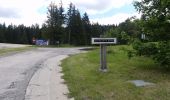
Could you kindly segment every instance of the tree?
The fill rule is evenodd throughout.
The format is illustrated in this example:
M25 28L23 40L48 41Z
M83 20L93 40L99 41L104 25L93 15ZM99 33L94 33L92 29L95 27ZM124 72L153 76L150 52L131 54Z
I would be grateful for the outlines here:
M52 1L48 8L48 12L47 15L48 13L47 18L48 18L46 22L47 23L47 27L48 31L47 30L48 33L46 34L50 34L49 36L50 38L49 37L51 44L55 44L55 40L59 37L57 37L57 32L56 31L58 23L56 22L60 22L58 20L59 13L58 10L57 5L54 4L56 3L52 3Z
M4 24L0 24L0 41L1 43L6 41L5 36L6 27L5 22Z
M91 37L100 37L100 35L104 35L104 32L102 30L102 26L97 23L95 23L91 25L91 34L92 32Z
M56 4L51 2L51 3L48 8L48 13L46 14L48 14L47 18L48 18L46 22L47 26L46 24L47 27L46 27L48 31L45 31L48 33L45 33L50 35L48 35L51 42L51 44L55 44L57 40L58 41L62 41L62 36L64 32L63 33L63 29L62 25L64 24L65 15L63 14L64 12L64 10L62 6L62 4L61 2L59 9Z
M120 45L121 44L126 44L130 43L136 38L140 38L141 31L142 29L140 27L140 23L139 19L135 19L134 17L130 17L132 18L128 18L127 20L124 20L126 21L121 23L117 26L112 26L112 28L110 30L106 31L105 35L108 37L116 37Z
M19 29L18 32L18 37L19 35L18 42L20 44L28 44L28 39L26 33L26 29L24 25L19 25L18 28Z
M92 39L91 34L91 26L89 18L86 12L83 14L82 20L83 26L83 27L85 35L85 44L87 45L91 44L91 37Z
M59 24L58 29L59 27L58 31L60 35L59 36L60 40L59 38L60 43L66 43L66 40L65 35L66 37L65 27L66 15L64 14L64 10L63 5L61 0L59 10Z
M68 36L67 36L69 41L68 42L69 44L76 45L84 45L85 43L85 37L83 29L83 25L81 17L79 10L75 8L75 6L71 3L70 3L67 14L67 22L66 20L67 28Z
M65 20L66 28L66 32L65 37L66 41L64 41L68 44L70 44L71 40L71 31L70 22L72 11L73 4L71 2L69 5L69 8L68 8Z
M170 40L170 27L169 29L170 23L170 1L168 0L143 0L140 2L135 2L134 5L137 10L138 11L142 13L143 29L145 32L146 33L150 35L152 39L156 40L154 41L162 40L160 41L165 40Z
M142 17L141 20L143 24L142 27L144 32L150 36L150 40L151 39L158 42L156 43L159 45L154 45L150 43L145 44L143 44L140 46L138 47L141 48L142 47L140 54L152 56L153 59L158 62L162 65L168 67L170 67L170 27L169 29L170 23L170 1L168 0L143 0L140 2L135 1L134 5L138 11L142 13ZM151 50L152 52L153 50L157 50L153 53L150 53ZM137 49L136 49L136 50L140 51ZM149 52L145 52L148 51L150 51ZM149 46L147 45L149 44ZM150 48L151 47L153 48Z

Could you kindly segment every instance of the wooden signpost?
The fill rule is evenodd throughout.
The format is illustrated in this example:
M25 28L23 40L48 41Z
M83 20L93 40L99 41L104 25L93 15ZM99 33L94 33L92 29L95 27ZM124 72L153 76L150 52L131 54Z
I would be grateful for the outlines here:
M100 71L105 72L107 72L107 66L106 55L106 50L107 52L106 47L108 44L116 44L117 43L117 39L115 38L92 38L92 42L91 40L92 44L99 44L100 46Z

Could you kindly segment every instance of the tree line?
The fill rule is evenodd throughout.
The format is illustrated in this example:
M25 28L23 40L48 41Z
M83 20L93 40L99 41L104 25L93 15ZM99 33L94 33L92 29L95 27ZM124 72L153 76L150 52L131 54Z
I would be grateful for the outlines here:
M90 21L87 13L81 14L74 4L70 3L68 8L66 12L65 9L64 10L62 3L61 3L58 5L53 2L51 2L51 3L48 7L47 15L47 19L40 28L40 26L38 24L27 27L28 26L21 25L15 26L17 25L10 25L6 26L4 22L4 24L0 24L0 42L12 43L27 44L32 44L32 40L33 38L38 39L42 39L49 40L51 45L54 45L59 42L61 44L80 45L90 45L91 43L91 38L94 37L99 37L102 33L103 35L105 31L115 26L116 25L101 25L97 23L91 23Z
M32 25L31 27L27 27L23 25L17 25L19 26L13 25L12 24L7 26L6 26L5 22L4 24L0 24L0 42L3 43L9 43L24 44L32 44L32 38L35 37L39 37L37 33L40 33L41 32L39 26L40 25L35 24L37 25Z

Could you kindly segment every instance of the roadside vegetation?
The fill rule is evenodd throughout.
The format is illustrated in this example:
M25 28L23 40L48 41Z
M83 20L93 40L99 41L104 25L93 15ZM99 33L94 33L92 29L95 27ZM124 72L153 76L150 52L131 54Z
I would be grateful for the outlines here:
M8 48L0 49L0 56L7 54L15 53L22 52L24 51L33 49L35 47L27 46L29 47L24 47L12 48Z
M127 51L132 49L132 47L123 45L121 46L112 46L108 47L107 54L107 56L108 72L104 73L99 71L99 61L100 63L99 49L90 51L87 53L80 54L72 56L62 61L62 65L64 74L63 78L65 79L70 91L69 97L73 97L77 100L169 100L170 96L170 71L167 69L162 68L159 64L154 63L154 61L150 58L143 56L141 56L133 57L129 59ZM153 86L137 87L131 83L127 82L131 80L143 80L149 82L156 83Z

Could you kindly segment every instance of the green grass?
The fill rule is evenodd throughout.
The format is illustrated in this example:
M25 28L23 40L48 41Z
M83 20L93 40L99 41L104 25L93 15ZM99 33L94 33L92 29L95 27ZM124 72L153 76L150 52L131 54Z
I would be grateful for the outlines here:
M135 57L131 59L128 59L127 54L124 49L131 49L130 47L126 46L113 46L108 48L107 62L108 66L108 71L107 73L103 73L98 70L99 68L99 49L88 52L89 53L75 55L68 58L62 61L62 65L64 74L63 78L65 79L70 91L69 97L73 97L77 100L169 100L170 98L170 71L165 70L161 69L158 65L154 63L152 59L145 57ZM128 82L130 80L144 80L146 81L155 83L157 85L151 86L141 87L137 87L132 84Z
M0 56L11 53L16 53L21 52L32 49L35 47L27 46L29 47L22 47L14 48L10 48L0 49Z

